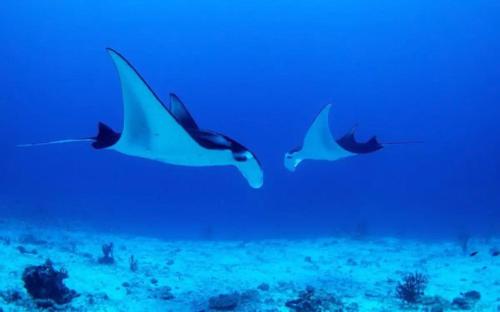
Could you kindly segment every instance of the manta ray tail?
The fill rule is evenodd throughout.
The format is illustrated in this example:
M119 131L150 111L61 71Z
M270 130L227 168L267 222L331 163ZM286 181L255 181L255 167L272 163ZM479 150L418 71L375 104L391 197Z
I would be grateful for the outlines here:
M56 144L61 144L77 142L92 142L96 140L93 138L79 138L77 139L64 139L51 141L45 142L32 143L24 144L19 144L15 146L17 147L29 147L40 146Z
M416 140L414 141L401 141L385 142L381 142L382 145L396 145L413 144L420 144L425 142Z
M100 122L98 125L98 132L97 136L93 137L89 137L69 139L63 139L45 142L23 144L15 145L18 147L29 147L49 145L56 144L62 144L80 142L92 142L92 146L97 149L105 148L110 146L117 142L121 134L115 132L108 126Z

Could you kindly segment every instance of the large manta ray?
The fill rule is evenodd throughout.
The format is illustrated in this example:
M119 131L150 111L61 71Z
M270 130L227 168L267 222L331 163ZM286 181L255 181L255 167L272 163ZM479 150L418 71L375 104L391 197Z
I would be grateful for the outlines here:
M331 104L325 106L315 119L306 134L301 147L293 149L285 154L284 164L287 169L294 172L296 168L303 160L325 160L334 161L343 158L361 154L371 153L380 150L384 146L374 137L364 143L357 142L354 137L354 130L346 134L336 141L332 136L329 125L329 116Z
M99 131L97 136L91 138L63 140L34 144L20 145L27 146L84 141L91 141L94 148L114 150L127 155L149 159L175 165L194 166L235 166L246 179L251 187L260 188L263 183L263 172L260 164L255 155L242 145L225 135L209 130L200 129L184 105L176 95L170 94L170 109L165 106L134 67L120 54L114 50L107 48L109 53L119 74L122 92L124 109L124 121L122 133L117 133L103 123L99 123Z

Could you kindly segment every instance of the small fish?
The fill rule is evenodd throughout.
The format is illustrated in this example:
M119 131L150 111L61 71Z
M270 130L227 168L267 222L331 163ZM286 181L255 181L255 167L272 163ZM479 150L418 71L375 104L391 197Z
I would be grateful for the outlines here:
M500 250L493 250L491 253L492 256L495 257L500 255Z
M478 251L475 251L471 253L470 252L469 256L472 257L476 256L478 253Z

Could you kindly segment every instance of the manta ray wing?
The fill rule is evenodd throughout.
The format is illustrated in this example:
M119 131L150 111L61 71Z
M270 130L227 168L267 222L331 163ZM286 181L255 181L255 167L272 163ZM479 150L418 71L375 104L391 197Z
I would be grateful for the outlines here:
M302 150L311 158L318 158L322 159L327 156L327 158L338 158L349 155L350 153L343 149L332 136L329 125L329 116L331 108L331 104L328 104L321 110L308 130L304 139Z
M176 154L180 155L188 153L201 152L203 148L194 140L186 130L168 110L132 65L121 55L113 49L107 49L114 63L120 78L123 99L124 121L123 130L119 140L111 148L129 155L155 159L159 155Z
M332 136L329 125L329 115L331 107L331 104L327 104L317 116L309 128L304 138L302 146L291 150L285 154L284 165L288 170L293 172L300 163L304 160L329 160L331 161L354 155L354 154L349 151L344 149Z

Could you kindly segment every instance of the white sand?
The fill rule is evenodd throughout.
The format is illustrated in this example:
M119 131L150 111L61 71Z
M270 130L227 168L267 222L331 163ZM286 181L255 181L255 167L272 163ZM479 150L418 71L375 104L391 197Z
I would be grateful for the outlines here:
M74 231L51 228L37 229L27 224L3 221L0 236L10 238L10 245L0 242L0 291L16 289L23 293L25 301L9 304L0 298L0 307L5 311L28 311L24 302L29 300L21 278L23 270L27 265L40 265L49 257L57 268L64 266L69 273L66 285L82 294L69 305L76 311L200 311L207 308L208 297L224 293L256 289L260 283L270 284L270 291L259 291L258 301L238 307L237 311L290 311L285 306L286 301L297 298L297 294L308 285L325 290L340 298L345 305L356 303L361 311L398 311L404 309L395 295L396 284L404 274L417 271L425 273L429 279L426 295L438 295L450 301L462 292L476 290L482 294L473 311L500 311L500 257L492 257L488 250L493 246L500 246L499 239L488 242L471 241L471 250L480 251L475 257L464 255L456 242L429 243L389 238L358 240L343 238L325 238L313 240L268 240L244 242L163 241L151 238L104 234L87 231ZM102 265L96 263L101 254L101 244L113 241L116 265ZM19 238L27 233L49 242L43 245L21 244ZM175 299L166 301L152 296L164 286L170 286ZM129 255L133 255L139 260L139 270L134 273L129 270ZM38 255L22 254L17 249L20 244L29 250L36 248ZM95 297L95 303L88 304L90 294ZM159 281L156 285L151 282L152 277ZM124 282L130 283L129 287L122 286Z

